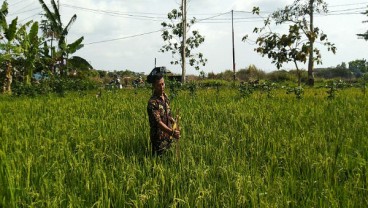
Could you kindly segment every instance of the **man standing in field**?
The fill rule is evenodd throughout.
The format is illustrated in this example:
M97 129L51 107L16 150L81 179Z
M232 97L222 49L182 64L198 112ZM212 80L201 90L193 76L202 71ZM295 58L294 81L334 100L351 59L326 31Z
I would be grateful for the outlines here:
M147 109L149 119L150 129L150 137L152 149L152 154L156 155L160 155L170 148L173 141L172 137L173 138L178 139L180 138L180 131L176 129L173 129L173 124L175 121L172 116L170 106L170 102L167 96L164 91L165 87L165 82L163 76L165 72L165 68L161 67L158 67L153 69L153 70L147 78L147 82L152 84L153 90L153 94L148 102Z

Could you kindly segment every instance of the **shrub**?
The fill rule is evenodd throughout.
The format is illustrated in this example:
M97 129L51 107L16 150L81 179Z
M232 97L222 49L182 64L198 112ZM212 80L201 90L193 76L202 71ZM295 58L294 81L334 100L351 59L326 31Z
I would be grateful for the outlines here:
M236 74L236 76L239 80L243 81L260 80L265 78L266 77L266 73L263 71L257 68L253 65L251 65L247 67L249 68L244 69L240 69Z
M280 70L278 71L274 71L268 74L267 75L267 79L272 82L284 82L293 81L293 82L297 81L297 77L290 73L285 70Z
M214 79L206 79L208 80L203 80L198 82L199 86L202 87L211 87L215 88L219 87L230 86L230 82L229 81Z
M55 93L64 96L67 91L85 91L98 89L101 85L98 81L90 79L67 78L55 77L47 78L43 79L38 82L31 85L26 85L22 82L17 81L13 82L12 87L13 95L18 96L23 96L21 95L33 97L39 95L44 95L50 93Z

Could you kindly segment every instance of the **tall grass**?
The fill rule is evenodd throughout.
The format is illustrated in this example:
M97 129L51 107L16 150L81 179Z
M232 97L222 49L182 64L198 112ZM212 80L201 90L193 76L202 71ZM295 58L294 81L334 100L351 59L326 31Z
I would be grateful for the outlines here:
M256 93L247 98L241 98L236 90L227 89L215 90L197 90L195 96L188 92L181 92L172 102L172 110L181 109L182 136L180 143L180 158L176 158L175 149L162 157L150 157L149 129L145 106L151 94L147 89L104 92L99 100L92 93L84 96L70 94L63 98L50 96L31 99L0 97L0 207L214 207L368 207L367 193L368 123L367 99L357 88L341 91L335 99L327 99L325 89L306 89L303 99L299 100L281 90L276 92L274 98L268 98L266 94Z

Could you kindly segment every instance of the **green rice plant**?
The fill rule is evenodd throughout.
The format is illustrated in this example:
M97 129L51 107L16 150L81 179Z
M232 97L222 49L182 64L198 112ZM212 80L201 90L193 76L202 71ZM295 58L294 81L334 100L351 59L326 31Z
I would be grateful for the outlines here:
M366 82L364 79L362 82L361 80L360 87L362 92L365 97L367 89Z
M339 92L339 96L332 100L325 100L325 89L305 88L302 102L285 94L284 89L273 89L273 100L255 93L254 99L235 99L240 94L236 89L223 87L217 94L215 89L197 89L195 98L187 91L182 91L171 103L172 110L180 109L181 121L180 159L176 158L175 147L161 157L153 157L150 153L149 128L146 106L152 90L143 88L112 91L101 90L102 96L96 97L97 90L81 96L77 93L69 93L62 97L53 95L33 98L0 96L0 207L368 207L367 184L368 113L365 109L368 97L362 97L359 89L349 88Z

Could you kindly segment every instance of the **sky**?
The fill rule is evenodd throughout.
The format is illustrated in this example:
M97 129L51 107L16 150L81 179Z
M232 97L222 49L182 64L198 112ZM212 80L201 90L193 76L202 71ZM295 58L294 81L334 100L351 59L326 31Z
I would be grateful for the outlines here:
M67 40L70 43L82 36L84 37L84 47L72 55L83 57L96 69L112 71L129 70L136 72L148 74L155 66L165 66L174 73L181 74L181 66L169 64L173 59L171 53L162 53L158 51L165 44L161 36L162 22L168 22L167 15L172 9L179 9L181 0L59 0L60 10L63 23L67 24L72 16L76 13L77 19L70 29ZM292 0L188 0L188 19L196 18L198 22L191 27L189 32L196 30L205 37L205 42L192 52L202 52L208 60L207 64L198 71L187 64L187 74L199 75L199 71L219 73L233 68L232 31L231 11L233 10L234 24L234 43L236 70L247 68L251 64L266 72L278 70L270 59L262 56L254 51L256 36L253 32L254 27L262 27L263 21L261 17L251 14L252 8L256 6L260 7L262 18L274 11L292 3ZM328 5L329 13L315 15L315 25L321 29L328 36L328 40L336 45L338 53L334 54L326 50L325 46L317 43L316 47L321 50L323 63L314 67L331 67L359 59L368 59L368 42L357 38L356 34L363 33L368 30L368 23L361 23L368 17L360 13L368 9L368 0L324 0ZM31 20L39 20L43 11L38 0L8 0L9 8L8 20L18 17L21 24ZM271 30L283 33L287 32L287 26L272 26ZM289 70L295 68L293 64L285 64L282 69ZM249 38L249 42L245 42L241 40L246 34ZM306 64L301 64L301 68L307 68ZM47 5L50 0L44 0Z

